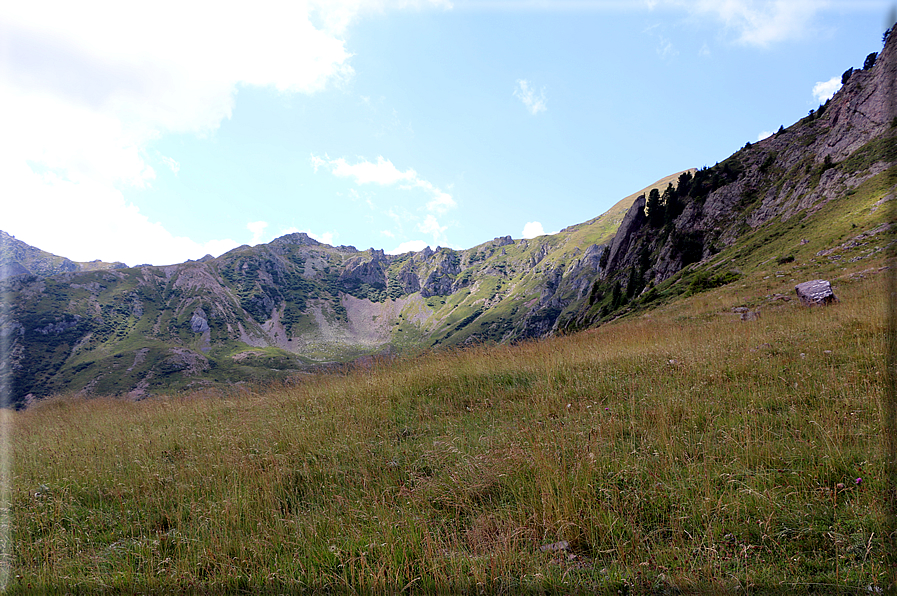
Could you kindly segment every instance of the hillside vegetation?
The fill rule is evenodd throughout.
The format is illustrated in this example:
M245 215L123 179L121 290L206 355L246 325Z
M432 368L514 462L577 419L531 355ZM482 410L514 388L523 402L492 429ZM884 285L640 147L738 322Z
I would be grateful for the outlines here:
M794 301L778 301L757 320L743 322L731 307L763 300L764 285L740 283L710 290L653 311L576 335L511 346L479 346L308 377L294 384L190 394L145 400L54 398L22 411L3 411L14 445L12 594L40 589L118 591L380 591L501 593L536 592L784 589L801 592L887 587L888 532L883 499L887 484L881 445L885 308L877 258L871 271L847 270L834 283L841 302L825 308L803 308Z

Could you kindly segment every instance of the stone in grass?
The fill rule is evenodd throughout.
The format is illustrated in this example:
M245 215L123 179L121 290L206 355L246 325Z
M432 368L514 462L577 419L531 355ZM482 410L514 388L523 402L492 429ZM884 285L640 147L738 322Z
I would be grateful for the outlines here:
M831 303L838 302L838 298L833 293L830 282L819 279L801 283L795 286L795 290L799 299L803 305L808 306L827 305Z
M568 541L563 540L558 542L544 545L540 546L539 549L542 552L552 552L567 551L570 549L570 545Z

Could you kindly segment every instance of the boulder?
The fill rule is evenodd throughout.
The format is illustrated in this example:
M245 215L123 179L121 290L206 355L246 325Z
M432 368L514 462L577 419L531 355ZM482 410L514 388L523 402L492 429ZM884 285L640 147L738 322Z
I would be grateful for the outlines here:
M826 305L834 302L838 302L838 298L833 293L830 282L824 280L818 279L801 283L795 286L795 290L799 299L803 305L808 306Z
M203 333L209 330L206 314L202 308L196 308L192 316L190 323L192 331L195 333Z

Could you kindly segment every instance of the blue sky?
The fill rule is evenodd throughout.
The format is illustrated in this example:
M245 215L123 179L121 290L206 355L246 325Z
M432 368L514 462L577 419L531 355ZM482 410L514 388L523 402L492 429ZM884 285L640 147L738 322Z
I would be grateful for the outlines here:
M4 205L0 228L30 244L74 259L166 264L271 240L284 233L302 230L325 242L400 251L440 245L464 249L503 234L520 237L552 232L599 215L623 197L677 170L715 164L743 146L803 117L839 87L841 73L878 49L895 2L794 0L470 1L312 0L306 3L249 3L224 10L220 3L18 3L0 8L2 126L5 139L0 152Z

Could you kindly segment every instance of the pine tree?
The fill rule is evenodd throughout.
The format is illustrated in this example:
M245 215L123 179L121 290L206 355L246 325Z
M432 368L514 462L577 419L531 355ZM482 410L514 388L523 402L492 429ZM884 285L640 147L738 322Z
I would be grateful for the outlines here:
M647 215L649 223L652 227L660 227L664 221L664 210L660 200L660 194L659 190L655 188L650 191L647 201L646 206Z

